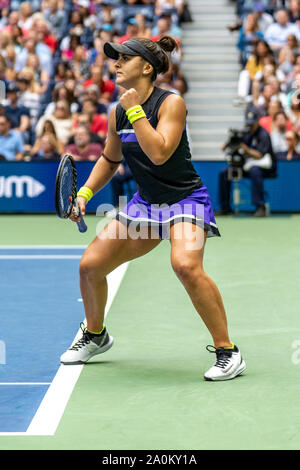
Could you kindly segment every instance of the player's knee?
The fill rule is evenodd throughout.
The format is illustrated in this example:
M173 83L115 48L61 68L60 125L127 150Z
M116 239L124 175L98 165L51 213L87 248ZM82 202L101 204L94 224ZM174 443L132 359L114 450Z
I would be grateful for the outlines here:
M102 271L101 266L99 263L95 263L95 261L90 257L84 256L81 260L79 267L79 272L81 280L82 279L91 279L96 278L100 279L102 277L101 273ZM103 274L104 278L105 274Z
M180 280L187 282L198 282L203 272L201 264L196 261L198 260L190 259L185 259L182 257L173 257L171 260L172 267L175 273Z

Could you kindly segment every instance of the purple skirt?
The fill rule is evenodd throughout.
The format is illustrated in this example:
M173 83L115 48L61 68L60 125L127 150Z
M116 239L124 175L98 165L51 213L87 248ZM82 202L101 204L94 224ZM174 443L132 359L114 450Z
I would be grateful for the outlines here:
M203 185L202 187L194 191L187 197L171 205L163 204L151 204L142 199L137 191L132 198L124 208L117 214L116 219L126 226L134 225L135 227L146 226L150 227L159 233L160 238L165 239L169 239L169 230L171 226L179 222L190 222L203 228L207 233L207 237L221 236L215 220L209 194L207 188Z

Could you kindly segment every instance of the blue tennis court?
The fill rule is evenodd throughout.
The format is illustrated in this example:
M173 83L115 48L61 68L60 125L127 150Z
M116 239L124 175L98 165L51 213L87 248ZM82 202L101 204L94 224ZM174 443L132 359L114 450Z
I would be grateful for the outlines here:
M0 248L1 307L0 324L1 355L0 360L1 377L0 382L0 433L26 432L60 366L59 358L61 353L70 345L84 317L78 283L78 267L83 247L69 249L63 248L24 248Z

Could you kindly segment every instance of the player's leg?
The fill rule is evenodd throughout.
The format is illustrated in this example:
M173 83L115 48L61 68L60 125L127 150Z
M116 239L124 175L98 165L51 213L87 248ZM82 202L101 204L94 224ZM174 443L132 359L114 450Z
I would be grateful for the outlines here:
M150 251L160 243L160 239L152 239L148 229L144 227L146 238L132 239L128 233L127 227L118 221L113 219L99 234L85 251L80 264L80 286L85 309L88 330L97 332L102 328L107 297L107 285L106 276L120 265L126 262L142 256Z
M107 283L106 276L121 264L144 255L153 249L160 243L160 239L152 239L151 234L147 228L142 229L144 232L141 238L134 239L129 236L127 227L118 221L113 219L93 241L86 250L82 258L80 265L80 285L85 311L87 328L83 330L83 336L69 349L61 356L61 362L65 364L75 364L87 362L92 356L104 352L112 346L113 339L108 333L104 325L104 315L107 298Z
M197 311L202 318L213 338L215 347L230 346L230 342L227 327L227 321L224 307L222 299L218 289L214 282L205 272L203 268L203 259L206 236L206 232L200 227L187 222L174 225L170 230L171 252L171 262L173 269L187 291Z
M242 361L240 354L236 346L233 347L229 337L226 313L221 295L215 283L205 272L203 266L203 260L206 237L206 232L200 227L187 222L176 224L170 229L171 253L171 262L173 269L185 288L196 310L202 319L209 331L213 339L214 345L214 350L217 354L217 361L213 369L204 374L206 379L215 380L222 380L230 378L234 374L238 375L245 368L241 367Z

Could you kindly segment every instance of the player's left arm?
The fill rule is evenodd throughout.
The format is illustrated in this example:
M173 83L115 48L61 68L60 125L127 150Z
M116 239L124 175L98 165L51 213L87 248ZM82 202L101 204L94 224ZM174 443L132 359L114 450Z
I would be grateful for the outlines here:
M186 106L183 98L176 94L172 94L165 99L160 108L158 114L158 124L156 129L153 128L146 118L141 118L133 123L133 127L140 146L144 152L155 165L162 165L169 159L179 145L186 122Z

